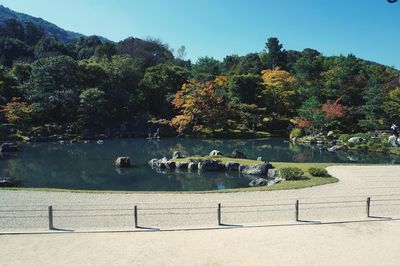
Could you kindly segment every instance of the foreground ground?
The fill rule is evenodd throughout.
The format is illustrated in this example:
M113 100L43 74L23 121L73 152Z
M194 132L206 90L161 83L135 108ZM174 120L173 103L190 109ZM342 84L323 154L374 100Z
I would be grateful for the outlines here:
M239 228L223 230L218 230L116 233L93 233L85 234L69 233L45 235L14 235L0 236L0 265L34 265L398 265L400 257L400 221L372 221L352 223L319 225L302 225L269 227Z

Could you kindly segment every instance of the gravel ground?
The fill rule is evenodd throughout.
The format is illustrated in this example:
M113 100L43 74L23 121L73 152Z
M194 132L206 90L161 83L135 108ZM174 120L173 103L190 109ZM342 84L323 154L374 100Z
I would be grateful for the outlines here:
M361 222L341 224L284 226L274 227L240 228L224 230L207 230L160 232L125 233L67 233L28 235L8 235L0 236L0 265L134 265L264 265L363 265L399 265L400 251L400 221Z
M297 199L300 203L300 220L308 222L321 222L366 220L366 198L371 196L371 216L378 218L393 218L400 217L400 166L333 166L328 168L329 173L340 179L338 183L315 187L295 190L254 192L220 193L142 193L79 193L0 190L0 231L26 231L47 230L48 226L47 206L52 205L54 210L54 227L60 230L134 229L133 206L138 205L138 221L140 226L147 228L163 229L180 228L208 228L217 226L217 204L222 203L222 223L230 225L257 225L284 224L294 223L295 215L294 204Z

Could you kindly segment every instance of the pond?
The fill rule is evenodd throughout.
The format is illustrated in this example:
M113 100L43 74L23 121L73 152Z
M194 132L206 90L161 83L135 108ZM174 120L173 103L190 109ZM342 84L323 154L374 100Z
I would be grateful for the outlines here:
M393 164L400 163L400 157L380 154L354 153L349 153L341 151L334 153L326 151L326 149L315 146L299 146L288 143L281 138L274 138L262 140L211 140L170 138L157 141L142 139L132 139L106 140L102 145L95 142L67 144L49 143L33 143L24 145L24 150L10 157L3 157L0 161L0 176L10 176L18 178L24 187L100 190L151 191L197 191L247 187L250 180L235 173L207 173L169 172L159 173L152 169L147 163L151 158L171 157L173 151L178 150L187 156L200 155L205 155L214 149L220 150L225 154L229 154L235 149L242 151L250 158L256 158L260 156L265 160L273 162L320 162L343 163L370 163ZM111 164L119 156L129 156L138 167L127 169L117 169Z

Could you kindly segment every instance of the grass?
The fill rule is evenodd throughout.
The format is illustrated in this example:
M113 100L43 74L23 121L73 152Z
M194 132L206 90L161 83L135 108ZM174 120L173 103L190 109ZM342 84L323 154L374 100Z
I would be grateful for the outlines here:
M196 194L215 193L243 192L252 191L264 191L281 190L298 189L329 184L340 181L334 177L313 177L308 173L308 169L312 167L325 168L329 166L338 165L331 163L301 163L279 162L270 162L275 168L292 167L297 167L303 170L305 178L301 180L283 181L275 185L262 187L252 187L206 191L133 191L119 191L97 190L77 190L65 189L43 188L26 188L20 187L0 188L0 190L28 190L32 191L55 192L91 193L115 193L126 194L130 193L147 194L167 193L178 194L187 194L192 193ZM236 162L245 165L251 165L260 164L263 162L249 159L237 159L220 156L205 156L203 157L189 157L181 159L177 159L171 160L177 162L187 162L190 160L209 160L211 159L220 161L221 163L232 162Z

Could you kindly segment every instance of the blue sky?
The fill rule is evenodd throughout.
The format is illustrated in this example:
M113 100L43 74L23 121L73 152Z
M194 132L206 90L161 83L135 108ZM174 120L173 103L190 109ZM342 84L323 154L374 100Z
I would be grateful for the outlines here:
M232 54L243 55L250 52L257 52L264 49L265 40L272 36L278 37L286 49L301 50L305 48L314 48L326 55L335 55L352 53L362 58L400 68L400 3L390 4L385 0L139 0L33 0L0 0L0 3L16 11L43 18L63 28L89 35L100 35L117 42L129 36L143 38L148 36L159 38L175 49L184 44L187 48L188 58L194 61L200 56L212 56L221 60L227 55Z

